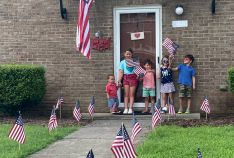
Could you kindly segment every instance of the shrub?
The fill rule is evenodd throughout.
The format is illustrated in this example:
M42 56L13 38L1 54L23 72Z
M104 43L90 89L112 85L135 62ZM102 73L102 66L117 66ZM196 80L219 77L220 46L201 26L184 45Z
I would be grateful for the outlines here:
M233 68L229 68L228 71L228 80L231 93L232 92L234 92L234 66Z
M45 71L44 67L40 66L30 65L12 65L9 64L5 65L0 65L0 110L12 114L16 113L19 110L21 110L27 106L36 105L41 101L45 93L45 76L44 78Z

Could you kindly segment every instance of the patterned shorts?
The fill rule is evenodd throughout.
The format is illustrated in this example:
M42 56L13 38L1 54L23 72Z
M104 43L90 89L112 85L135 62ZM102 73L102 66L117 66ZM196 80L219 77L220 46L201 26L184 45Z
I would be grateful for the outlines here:
M190 86L180 84L179 87L179 97L191 97L192 89Z
M172 81L171 83L161 84L161 88L160 92L163 93L170 93L175 92L175 87Z

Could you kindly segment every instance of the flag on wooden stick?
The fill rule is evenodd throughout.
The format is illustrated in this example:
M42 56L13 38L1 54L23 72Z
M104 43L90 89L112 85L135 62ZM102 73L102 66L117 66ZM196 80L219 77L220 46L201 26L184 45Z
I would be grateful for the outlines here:
M200 149L198 148L197 154L197 158L202 158L202 155Z
M200 108L200 109L209 114L210 112L210 107L209 102L207 97L205 97L205 98Z
M90 116L93 118L94 111L95 105L95 101L94 96L92 96L90 102L89 106L88 107L88 111Z
M56 129L58 125L57 122L56 113L55 112L55 108L53 107L49 121L48 126L49 132L53 130L54 129Z
M140 124L136 118L133 112L133 118L132 123L133 121L132 134L131 138L132 142L133 142L136 136L137 134L138 136L138 132L139 134L142 129Z
M79 122L82 117L82 115L80 111L80 103L78 99L77 101L73 111L73 117Z
M161 119L161 114L158 108L157 109L157 104L155 107L153 104L152 111L152 128L155 128L159 122L160 122L162 118Z
M19 115L15 122L15 123L12 128L9 134L9 138L14 140L21 144L23 144L25 141L26 136L25 135L24 129L24 125L21 115Z
M55 107L55 111L56 110L62 105L63 102L64 104L64 100L63 97L61 97L57 99L57 103Z
M91 59L91 51L90 34L89 17L89 13L91 6L93 2L93 0L80 0L78 12L77 30L76 37L76 49L82 53L85 56L89 59Z

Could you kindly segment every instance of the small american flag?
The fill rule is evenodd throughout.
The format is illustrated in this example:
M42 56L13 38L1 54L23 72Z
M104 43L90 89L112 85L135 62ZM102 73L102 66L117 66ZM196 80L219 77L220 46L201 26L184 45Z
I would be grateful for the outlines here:
M115 157L116 158L123 158L124 154L123 147L124 141L122 129L122 125L118 132L113 143L112 144L111 150L113 153Z
M54 129L56 129L58 125L57 122L55 110L53 107L51 114L48 125L49 132L53 130Z
M197 158L202 158L202 155L200 149L198 148L197 154Z
M168 50L169 54L174 55L175 55L175 54L177 50L178 47L179 49L179 45L178 45L171 40L172 39L166 38L163 43L162 45Z
M22 117L19 115L19 116L15 122L15 123L11 130L9 134L9 138L14 140L21 144L23 144L25 141L26 136L25 135L23 123Z
M78 12L77 30L76 37L76 49L82 53L85 56L89 59L91 59L91 49L90 34L89 17L89 11L93 2L93 0L80 0Z
M207 97L206 96L200 108L202 110L207 113L210 113L210 109L209 102Z
M132 134L131 138L132 142L133 142L137 134L140 133L141 129L142 130L141 126L135 116L133 112L133 121L132 119L133 123Z
M169 114L175 116L176 115L174 107L171 103L169 106Z
M137 156L134 146L132 143L132 141L130 139L126 129L123 123L122 126L123 134L124 142L124 146L123 144L124 149L122 150L124 150L124 154L126 158L136 158Z
M79 122L82 116L82 115L80 111L80 103L78 99L77 101L73 111L73 117Z
M56 111L58 109L60 105L63 105L61 104L65 102L64 101L63 97L61 97L57 99L57 103L55 109Z
M159 110L156 106L154 106L152 112L153 110L152 115L152 128L155 128L157 124L161 121L162 117L161 119L161 114Z
M94 153L93 155L92 148L87 155L87 157L85 158L94 158Z
M94 112L95 100L93 95L91 98L91 99L88 109L88 111L91 117L93 117Z
M126 60L126 65L129 67L135 67L134 71L133 72L138 75L144 76L146 73L146 71L142 68L138 62L135 62L131 59L126 59L125 62Z

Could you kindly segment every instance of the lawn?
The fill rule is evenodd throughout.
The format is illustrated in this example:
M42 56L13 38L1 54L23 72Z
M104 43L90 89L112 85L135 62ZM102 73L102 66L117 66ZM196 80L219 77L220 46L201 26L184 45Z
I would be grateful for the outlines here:
M26 140L24 144L21 145L21 149L19 152L19 146L17 142L10 139L8 137L9 132L12 126L12 123L11 125L7 124L0 124L0 158L22 158L35 152L43 148L44 148L53 142L62 138L72 132L78 129L78 127L76 126L70 126L59 128L51 133L50 135L48 132L48 128L44 126L40 125L28 125L30 124L25 125Z
M143 144L139 145L137 149L139 157L142 158L195 158L197 155L197 148L199 147L204 158L234 158L234 126L227 126L213 127L209 126L193 127L185 128L177 126L160 126L150 133L146 139Z

